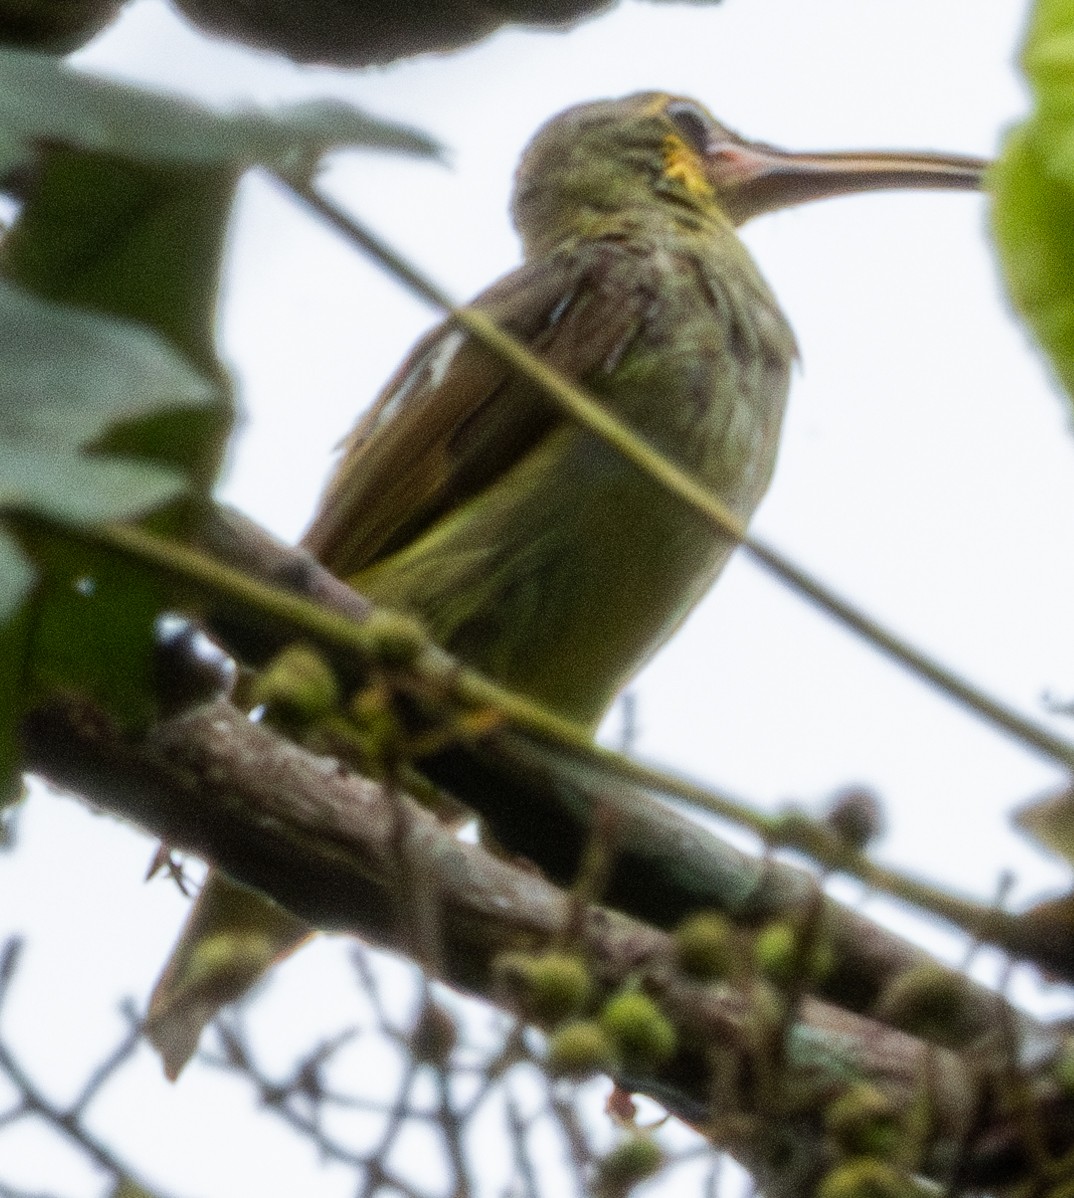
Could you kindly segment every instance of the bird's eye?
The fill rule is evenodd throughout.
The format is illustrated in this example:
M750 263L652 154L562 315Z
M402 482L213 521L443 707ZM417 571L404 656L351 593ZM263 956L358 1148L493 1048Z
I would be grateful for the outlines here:
M712 123L708 115L697 105L688 101L673 101L666 107L666 114L682 135L693 148L699 152L704 152L712 136Z

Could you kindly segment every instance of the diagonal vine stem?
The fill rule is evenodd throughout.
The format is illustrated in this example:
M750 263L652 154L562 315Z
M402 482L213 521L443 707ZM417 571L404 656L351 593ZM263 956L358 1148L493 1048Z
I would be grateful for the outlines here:
M745 523L729 508L667 458L647 444L596 401L541 360L481 312L460 305L413 264L322 194L305 178L292 179L278 173L277 178L305 204L420 297L450 317L520 373L539 386L553 402L677 496L723 534L732 537L763 568L837 622L986 722L1066 769L1074 768L1074 744L1026 717L881 624L767 542L748 533Z

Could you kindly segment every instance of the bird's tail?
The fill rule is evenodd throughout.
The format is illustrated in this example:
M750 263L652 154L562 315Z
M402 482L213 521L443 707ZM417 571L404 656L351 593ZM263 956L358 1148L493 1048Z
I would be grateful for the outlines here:
M291 953L312 933L310 927L261 894L235 883L216 869L211 871L188 917L176 945L152 993L145 1024L145 1035L161 1054L166 1075L174 1081L197 1049L202 1031L223 1006L241 997L274 963Z

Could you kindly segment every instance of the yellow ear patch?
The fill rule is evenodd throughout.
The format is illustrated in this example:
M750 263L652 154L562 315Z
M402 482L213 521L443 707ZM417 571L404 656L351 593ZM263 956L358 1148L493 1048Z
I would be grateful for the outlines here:
M691 195L702 199L711 198L715 192L702 167L698 154L681 139L673 135L665 137L663 148L664 160L664 174L667 179L684 187Z

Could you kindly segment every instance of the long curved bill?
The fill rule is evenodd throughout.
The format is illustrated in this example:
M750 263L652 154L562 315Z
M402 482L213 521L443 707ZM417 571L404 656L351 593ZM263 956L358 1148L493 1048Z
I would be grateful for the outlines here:
M706 152L707 170L721 197L721 205L737 226L756 216L811 201L863 191L893 189L948 189L971 190L980 188L989 160L974 157L936 153L876 152L792 153L759 143L749 143L730 133L711 142Z

